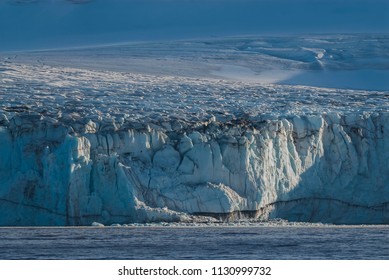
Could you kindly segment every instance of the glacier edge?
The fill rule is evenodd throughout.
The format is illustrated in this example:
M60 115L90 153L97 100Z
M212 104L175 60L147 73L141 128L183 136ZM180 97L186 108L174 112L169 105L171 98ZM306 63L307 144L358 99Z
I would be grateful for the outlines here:
M267 117L254 121L242 119L234 123L211 118L208 122L182 127L173 120L167 124L142 127L121 127L103 120L74 124L60 123L49 120L34 121L31 115L15 114L8 118L3 116L0 123L0 186L0 225L14 226L25 225L89 225L95 221L103 224L166 221L191 221L206 216L222 219L237 219L248 216L260 219L279 218L295 221L353 224L389 222L389 151L388 146L389 114L385 112L369 113L332 113L299 115L288 117Z

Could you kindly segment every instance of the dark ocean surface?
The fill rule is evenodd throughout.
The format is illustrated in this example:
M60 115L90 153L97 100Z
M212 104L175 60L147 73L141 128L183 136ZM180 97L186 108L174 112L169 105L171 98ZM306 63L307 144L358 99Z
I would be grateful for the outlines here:
M0 228L0 259L156 259L303 259L384 259L389 260L389 227L381 226L351 227L333 226L317 226L313 227L106 227L100 228L94 227L70 228Z

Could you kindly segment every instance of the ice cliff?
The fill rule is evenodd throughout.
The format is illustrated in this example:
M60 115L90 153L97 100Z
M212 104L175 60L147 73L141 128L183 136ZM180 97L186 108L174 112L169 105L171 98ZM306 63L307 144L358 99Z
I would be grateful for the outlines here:
M250 85L244 83L183 78L167 78L66 68L7 64L3 63L0 70L2 74L0 125L0 225L89 225L95 221L105 224L156 221L196 221L205 216L221 219L238 219L242 217L252 217L262 219L281 218L293 221L340 223L389 223L389 114L387 110L387 92L347 91L301 87Z
M1 176L0 221L1 225L87 225L95 221L103 223L117 223L190 220L189 214L211 216L223 218L237 218L244 215L266 219L276 217L296 221L343 223L385 223L389 221L388 203L389 197L388 177L389 155L387 136L389 129L389 114L343 116L334 114L263 120L256 123L222 124L216 121L205 124L196 129L189 128L184 131L162 131L151 128L98 131L99 124L88 122L83 133L74 133L67 126L42 122L37 126L31 116L13 118L0 130L1 146L0 172Z

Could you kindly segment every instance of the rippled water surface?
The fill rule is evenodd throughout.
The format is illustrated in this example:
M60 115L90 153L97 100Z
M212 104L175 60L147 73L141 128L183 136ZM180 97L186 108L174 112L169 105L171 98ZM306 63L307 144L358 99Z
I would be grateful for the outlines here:
M179 227L131 227L121 228L0 228L0 237L1 259L389 259L389 227Z

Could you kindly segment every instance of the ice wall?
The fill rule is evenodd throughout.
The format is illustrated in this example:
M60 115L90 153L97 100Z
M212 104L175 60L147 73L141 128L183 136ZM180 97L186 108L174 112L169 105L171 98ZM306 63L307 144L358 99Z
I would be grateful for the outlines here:
M105 224L156 221L192 221L204 216L226 219L237 219L244 216L254 217L262 219L281 218L293 221L340 223L389 223L389 112L365 114L352 113L345 115L335 113L298 115L287 117L264 117L256 121L241 120L233 122L222 121L212 118L207 122L188 125L184 127L174 120L160 125L151 124L144 127L116 126L115 122L91 121L82 124L59 122L26 113L18 113L11 116L1 115L0 121L0 225L89 225L94 221Z

